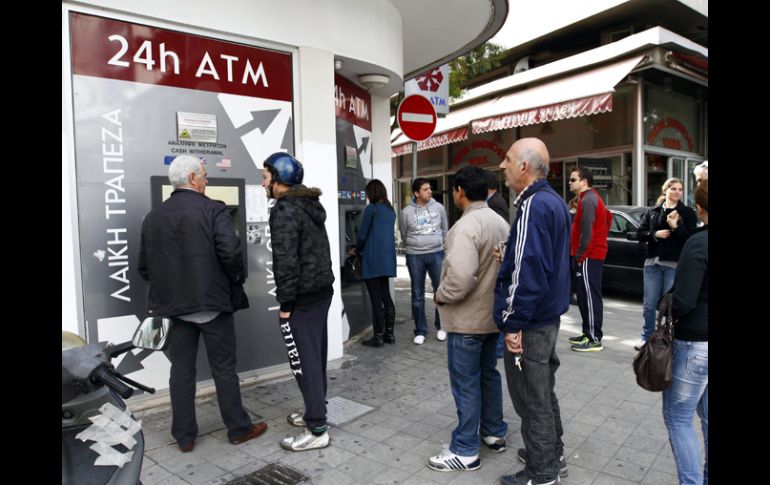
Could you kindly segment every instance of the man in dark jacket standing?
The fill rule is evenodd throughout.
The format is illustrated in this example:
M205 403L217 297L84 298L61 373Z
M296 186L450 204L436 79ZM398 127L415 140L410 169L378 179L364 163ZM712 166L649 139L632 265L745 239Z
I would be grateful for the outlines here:
M516 451L519 458L527 467L516 474L502 477L500 482L505 485L549 485L559 482L559 475L567 472L561 437L563 433L558 400L554 392L555 374L560 362L555 350L561 315L568 311L570 286L569 267L569 211L563 199L550 186L546 179L549 167L549 156L545 144L537 138L524 138L515 142L500 165L505 172L506 184L519 194L514 204L516 208L515 222L512 226L494 291L494 317L498 327L505 333L506 352L504 358L508 388L516 413L521 417L521 431L525 448Z
M239 444L262 434L268 428L264 422L253 424L241 401L239 378L236 373L236 345L233 312L248 307L248 301L242 287L244 280L244 263L239 239L235 232L226 207L222 202L214 201L204 195L207 182L205 168L199 159L185 155L174 158L169 168L169 179L174 189L169 199L146 216L142 226L138 272L150 284L147 305L149 314L173 317L174 328L171 333L167 355L171 362L169 386L172 409L172 434L182 452L193 450L198 430L195 413L196 363L199 336L203 334L207 354L213 377L222 418L228 430L228 439L233 444Z
M287 417L290 424L306 428L301 434L284 438L280 444L282 448L292 451L303 451L326 447L330 441L326 423L327 357L327 317L333 294L333 277L328 237L324 226L326 213L319 200L321 190L302 185L304 171L301 163L288 153L278 152L265 159L262 184L269 198L277 199L271 211L269 221L272 240L273 264L277 300L280 304L279 321L291 368L301 391L305 407L304 413L293 413Z
M498 189L498 184L497 177L491 172L485 170L485 173L488 187L486 200L488 207L503 218L506 223L510 224L510 214L507 202L499 192Z
M602 281L603 265L608 248L607 241L608 233L612 220L612 215L606 207L597 190L593 188L593 173L586 167L578 167L571 173L569 181L570 190L578 196L577 210L572 225L570 251L572 258L572 270L576 276L577 301L582 321L582 335L570 338L572 350L582 352L602 351L603 298L602 293Z

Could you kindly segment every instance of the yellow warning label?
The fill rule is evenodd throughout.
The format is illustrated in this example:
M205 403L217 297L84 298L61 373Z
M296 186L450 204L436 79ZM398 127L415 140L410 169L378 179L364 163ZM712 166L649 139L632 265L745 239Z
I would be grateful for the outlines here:
M188 129L183 129L181 133L179 134L179 138L188 139L192 138L187 130Z

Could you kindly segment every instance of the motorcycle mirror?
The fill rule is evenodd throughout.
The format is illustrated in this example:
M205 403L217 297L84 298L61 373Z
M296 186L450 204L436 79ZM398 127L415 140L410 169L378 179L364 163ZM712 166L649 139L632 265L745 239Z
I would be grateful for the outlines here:
M172 322L170 318L165 317L149 316L142 321L136 331L132 339L133 345L138 348L142 348L152 350L164 350L167 345L169 336L172 326Z

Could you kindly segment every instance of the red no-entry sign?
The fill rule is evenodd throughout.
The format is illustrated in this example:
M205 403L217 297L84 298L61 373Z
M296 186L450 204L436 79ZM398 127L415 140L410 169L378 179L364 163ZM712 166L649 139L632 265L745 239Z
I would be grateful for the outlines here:
M412 140L417 142L426 140L433 134L435 129L437 120L435 110L431 102L425 97L418 95L409 95L401 103L397 111L397 116L399 125L405 136Z

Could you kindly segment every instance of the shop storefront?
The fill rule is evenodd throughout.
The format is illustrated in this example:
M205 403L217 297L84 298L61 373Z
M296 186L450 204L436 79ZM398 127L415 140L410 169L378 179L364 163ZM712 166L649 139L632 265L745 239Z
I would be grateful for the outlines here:
M577 165L590 166L595 176L595 185L608 205L654 205L664 180L671 177L682 178L685 186L685 197L692 198L692 168L707 157L707 126L706 105L708 97L707 61L699 63L700 70L672 68L683 64L669 61L672 57L671 45L687 43L690 54L694 44L664 29L657 28L627 39L625 53L612 44L471 90L465 100L452 106L449 115L438 123L435 136L418 145L417 175L429 178L436 188L434 197L448 207L453 206L449 190L455 170L469 164L481 166L497 174L502 194L511 201L515 196L504 185L498 166L513 141L526 137L538 137L547 144L551 157L549 183L568 201L571 197L567 182L572 168ZM410 197L412 144L401 135L392 144L394 180L402 203ZM697 55L707 60L708 49L698 48ZM667 43L667 48L649 47L650 42ZM448 211L451 221L460 215Z

